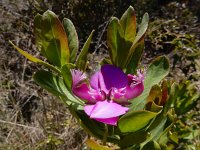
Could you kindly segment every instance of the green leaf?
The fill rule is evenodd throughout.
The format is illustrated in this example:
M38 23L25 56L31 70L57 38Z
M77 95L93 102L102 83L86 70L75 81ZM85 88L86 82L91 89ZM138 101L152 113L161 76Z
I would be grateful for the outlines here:
M123 69L128 67L127 73L135 73L136 70L140 60L144 47L144 36L146 32L148 26L148 22L149 18L147 13L144 15L138 32L136 36L136 18L135 14L134 9L130 6L127 10L122 16L120 20L119 20L115 17L112 18L108 26L107 35L107 42L108 48L112 62L115 65L122 68Z
M37 58L33 56L25 51L21 49L15 45L10 41L9 42L18 52L24 56L29 60L35 63L37 63L43 65L48 68L58 73L60 73L60 70L59 70L55 67Z
M133 145L142 143L143 142L147 139L148 135L148 132L147 132L143 130L140 131L131 133L130 133L121 137L120 140L119 146L122 148L122 147L125 148Z
M159 144L166 144L163 142L165 142L162 137L164 137L169 131L173 124L172 120L169 114L166 115L164 111L161 111L163 112L156 116L156 117L150 124L147 130L147 131L149 134L149 136L147 140L142 143L141 142L141 147L142 147L148 143L148 142L152 141L156 141L158 142L159 140Z
M61 70L62 75L66 85L69 90L73 89L72 88L72 77L69 66L67 65L69 64L67 64L63 66Z
M176 132L172 133L168 133L171 135L169 136L171 140L177 144L178 144L179 138L178 140L178 136Z
M148 27L149 17L148 13L145 13L143 16L142 21L139 27L139 29L134 41L132 46L134 46L137 42L141 40L141 38L143 38L146 32Z
M143 52L145 44L144 46L144 38L136 44L135 45L135 46L130 48L131 53L132 52L131 56L132 55L130 58L130 62L128 59L127 61L128 65L127 63L127 69L126 73L129 74L136 74L138 66L142 57Z
M134 9L131 5L125 12L122 16L119 22L123 30L123 34L126 41L130 41L133 42L135 38L136 34L136 18Z
M119 21L116 17L112 17L110 22L108 26L107 35L107 42L108 48L112 62L114 65L118 66L117 63L117 50L119 46L118 45L118 41L121 41L117 38L119 38L118 33L119 35L118 31L119 25Z
M119 20L115 17L113 17L110 22L108 26L107 35L107 42L108 48L112 62L112 64L113 64L119 67L123 68L126 62L130 47L131 47L132 43L131 41L126 41L124 37L125 36L121 25L120 26Z
M144 37L147 30L148 26L149 17L147 13L145 13L143 17L142 21L139 27L139 30L133 42L131 47L130 48L126 64L127 65L130 67L128 68L133 67L133 69L132 70L134 74L137 68L137 66L141 58L144 47ZM139 46L139 50L138 48Z
M85 70L87 66L87 57L88 51L92 38L94 31L94 29L89 36L82 49L81 52L78 57L76 64L77 68L81 70L85 71Z
M161 148L159 144L155 141L151 141L147 143L142 149L143 150L161 150Z
M56 15L52 12L48 10L42 15L37 14L34 20L34 27L36 38L36 42L38 46L39 49L42 53L49 61L55 65L60 68L65 64L69 62L70 53L69 52L68 41L64 28L62 24Z
M148 125L151 120L158 115L161 111L157 112L152 112L144 110L139 110L141 111L131 111L129 112L125 115L121 117L118 123L119 127L119 128L121 131L122 132L135 132L143 128Z
M131 110L140 110L144 108L146 101L146 100L153 85L158 84L169 72L169 63L168 59L164 56L159 56L161 57L156 58L150 65L147 70L145 77L144 84L144 90L142 94L136 98L129 102L131 102L132 103L130 107Z
M70 53L70 62L74 63L75 62L79 47L79 45L78 36L75 28L72 22L70 22L72 21L66 18L64 18L63 21L64 28L67 36L68 38L68 42Z
M50 92L51 93L59 97L66 103L69 105L74 103L79 105L83 105L85 103L79 99L75 97L70 93L72 92L68 90L63 80L63 79L58 76L55 75L50 72L42 70L40 70L35 73L33 77L34 81L43 88Z

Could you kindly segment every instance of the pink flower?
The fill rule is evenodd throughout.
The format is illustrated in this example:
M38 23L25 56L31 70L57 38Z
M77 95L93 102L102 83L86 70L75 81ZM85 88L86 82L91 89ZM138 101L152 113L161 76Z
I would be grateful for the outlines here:
M73 79L72 92L78 97L87 101L86 105L84 106L84 110L87 115L91 118L103 123L113 125L117 125L117 122L120 116L124 114L128 111L128 107L123 106L128 104L130 100L138 96L143 92L144 88L143 82L144 76L139 70L137 75L133 75L129 74L127 75L119 68L112 65L105 65L97 72L91 77L89 82L86 81L87 77L86 74L78 70L71 70Z

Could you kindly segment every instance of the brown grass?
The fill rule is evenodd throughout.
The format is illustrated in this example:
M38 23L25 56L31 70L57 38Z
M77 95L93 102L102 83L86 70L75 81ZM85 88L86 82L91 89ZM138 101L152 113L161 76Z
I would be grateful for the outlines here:
M8 40L11 40L22 48L37 56L39 55L34 44L34 40L32 27L34 12L31 11L29 6L26 1L20 1L18 2L10 0L11 1L3 1L0 7L1 16L0 17L0 62L0 149L24 150L39 149L80 149L83 145L86 135L74 119L69 113L65 105L62 103L55 97L43 90L34 83L32 79L32 74L39 68L35 64L31 63L21 56L9 45Z

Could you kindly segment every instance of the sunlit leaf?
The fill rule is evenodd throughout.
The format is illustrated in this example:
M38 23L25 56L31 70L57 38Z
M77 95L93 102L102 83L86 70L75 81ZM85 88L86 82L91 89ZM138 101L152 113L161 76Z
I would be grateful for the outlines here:
M147 70L145 77L144 86L144 90L142 94L136 98L132 100L131 101L131 110L139 110L144 108L146 101L146 99L148 96L152 86L159 83L169 72L169 63L168 59L164 56L159 56L161 57L156 58L150 65Z
M131 5L125 12L120 19L119 22L123 30L124 37L126 41L130 41L133 42L135 38L136 34L136 18L134 9Z
M121 41L117 38L119 38L118 31L119 25L119 21L116 17L112 17L114 18L111 18L111 20L108 26L107 35L107 42L110 55L111 59L113 64L118 65L116 64L117 62L117 53L118 45L118 41Z
M60 73L60 71L55 67L37 58L33 56L25 51L21 49L15 45L10 41L9 42L18 52L24 56L29 60L36 63L43 65L52 70L58 73Z
M131 41L126 41L124 37L124 33L122 28L120 24L118 19L115 17L113 17L110 22L108 26L107 35L107 42L108 48L112 62L112 64L113 64L119 67L124 68L124 66L126 62L130 47L131 47L132 43Z
M129 112L125 115L121 117L118 123L119 127L122 133L123 132L134 132L139 130L143 128L148 125L151 120L161 112L152 112L144 110L139 110L141 111L131 111Z
M149 18L147 13L144 15L137 34L136 36L136 19L134 9L130 6L127 11L123 14L120 20L119 20L115 17L112 18L108 26L107 35L107 42L108 48L112 62L115 65L122 68L123 69L127 67L128 66L127 74L128 73L135 73L136 70L140 60L144 47L144 36L146 32L148 26L148 22Z
M80 54L79 54L76 64L77 68L81 70L85 70L87 66L87 57L88 51L92 38L94 31L94 29L89 36L82 49Z
M130 68L133 67L132 70L133 71L128 71L131 73L135 73L135 71L137 68L137 66L141 58L144 47L144 37L147 30L148 26L149 17L147 13L145 13L143 17L142 21L139 27L139 30L130 48L129 53L127 56L128 57L127 60L126 65L128 65L129 69L130 70L131 70Z
M135 38L132 46L136 44L143 36L144 38L144 36L146 32L148 27L149 17L148 13L145 13L143 16L141 24L140 24L138 32Z
M39 49L42 53L50 62L59 67L61 67L65 64L69 62L70 52L69 53L68 41L64 28L62 24L58 18L53 12L48 10L42 15L37 14L34 20L34 27L36 38L36 42L38 46Z
M70 22L72 21L66 18L63 19L63 24L66 34L68 38L68 42L70 53L70 62L74 63L75 62L79 47L78 36L75 28L72 22Z

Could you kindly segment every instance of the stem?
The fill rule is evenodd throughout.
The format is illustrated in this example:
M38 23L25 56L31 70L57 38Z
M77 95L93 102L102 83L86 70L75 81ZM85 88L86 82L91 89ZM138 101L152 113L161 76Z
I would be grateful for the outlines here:
M108 127L106 123L105 125L105 132L103 138L103 145L106 145L108 134Z

